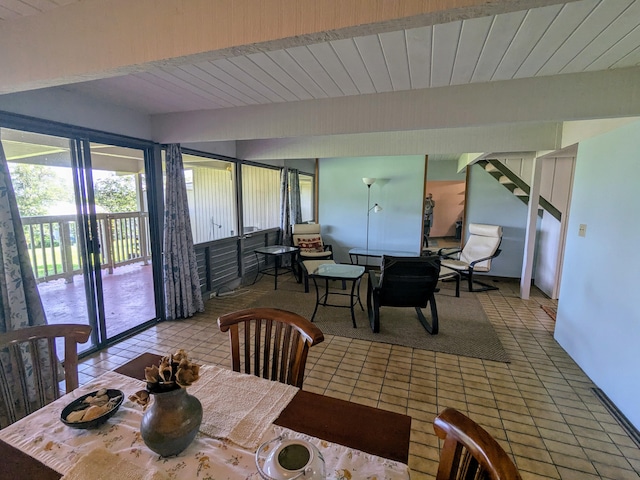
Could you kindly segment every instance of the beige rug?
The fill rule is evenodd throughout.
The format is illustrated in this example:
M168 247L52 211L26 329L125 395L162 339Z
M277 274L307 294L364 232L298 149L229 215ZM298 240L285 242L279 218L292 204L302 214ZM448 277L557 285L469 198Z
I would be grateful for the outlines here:
M455 297L453 283L440 283L441 290L436 296L439 318L439 332L436 336L428 334L419 322L414 308L404 308L382 307L380 315L381 328L379 333L375 334L371 331L366 310L366 289L367 279L366 274L362 279L360 291L364 312L358 305L355 310L357 328L353 328L349 309L319 305L314 322L325 334L404 346L420 349L503 362L509 362L509 358L475 294L462 291L460 299ZM273 290L273 278L263 279L250 288L265 292L248 303L247 307L275 307L295 312L310 320L317 299L313 283L310 280L310 292L305 294L302 285L285 276L278 284L278 290ZM348 305L348 296L331 295L328 302ZM347 291L342 291L338 283L334 282L334 292L349 293L351 284L347 284ZM430 321L430 309L422 310Z

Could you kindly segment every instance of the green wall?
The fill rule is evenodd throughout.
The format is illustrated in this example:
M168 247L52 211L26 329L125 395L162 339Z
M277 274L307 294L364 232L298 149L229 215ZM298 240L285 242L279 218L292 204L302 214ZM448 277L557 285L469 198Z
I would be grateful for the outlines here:
M355 247L365 248L366 242L367 199L367 187L362 181L362 177L372 177L378 179L371 187L371 206L378 202L384 209L378 213L371 212L369 230L369 248L413 252L418 256L421 246L422 210L424 186L424 156L399 156L389 157L326 158L319 161L319 221L323 229L323 236L333 245L336 262L349 262L348 249Z

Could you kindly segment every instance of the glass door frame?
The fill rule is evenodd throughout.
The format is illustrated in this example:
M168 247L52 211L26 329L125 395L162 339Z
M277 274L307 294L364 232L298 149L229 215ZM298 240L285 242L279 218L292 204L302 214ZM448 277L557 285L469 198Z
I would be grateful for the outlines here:
M163 279L161 263L162 253L163 196L160 146L153 142L31 117L0 111L0 127L65 138L69 140L74 173L74 183L81 189L75 188L76 201L79 211L83 238L88 239L86 250L82 254L84 260L91 259L88 263L84 263L83 271L87 293L87 312L90 324L95 327L92 332L93 347L82 353L83 357L96 350L106 347L149 327L165 318L164 309ZM98 294L101 283L101 276L99 259L96 263L93 253L98 253L95 205L93 198L93 183L91 173L91 161L90 146L92 142L142 150L144 154L145 178L149 216L149 228L154 286L155 310L155 318L150 319L131 329L109 338L102 338L106 328L104 322L104 308L103 301ZM84 174L74 167L88 168ZM86 202L78 198L84 191Z

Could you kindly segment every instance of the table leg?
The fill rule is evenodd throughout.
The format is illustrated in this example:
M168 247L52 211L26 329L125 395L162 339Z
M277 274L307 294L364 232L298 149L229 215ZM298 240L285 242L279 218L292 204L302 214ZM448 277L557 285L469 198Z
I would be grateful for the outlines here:
M258 253L259 252L254 252L254 253L256 257L257 265L257 270L256 275L253 282L252 281L252 285L255 284L258 280L260 272L260 259Z
M363 312L364 310L364 308L360 298L360 290L361 278L363 277L361 277L356 280L357 284L357 288L356 293L357 303L359 303L362 310Z
M277 286L278 270L278 266L280 262L280 257L278 256L276 256L275 260L274 283L274 290L277 290Z
M358 280L353 280L352 285L350 297L350 307L353 326L355 328L357 328L355 317L354 308L355 303L354 298L354 294L357 282L359 284ZM360 302L359 296L359 292L358 294L357 298L357 302Z
M315 277L312 277L314 284L316 292L316 304L313 313L311 317L311 322L313 322L320 302L320 298L318 286Z

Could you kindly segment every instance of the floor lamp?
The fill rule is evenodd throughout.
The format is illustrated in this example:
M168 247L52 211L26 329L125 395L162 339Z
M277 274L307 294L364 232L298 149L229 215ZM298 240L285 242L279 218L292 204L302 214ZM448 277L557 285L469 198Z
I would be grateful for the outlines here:
M366 237L366 250L368 254L369 247L369 224L370 214L372 210L377 213L383 209L376 203L372 208L370 205L370 191L371 185L375 184L376 178L369 178L365 177L361 179L366 186L367 186L368 190L367 203L367 214Z

